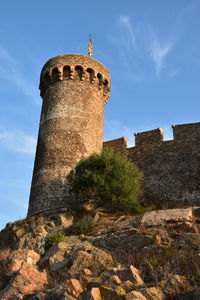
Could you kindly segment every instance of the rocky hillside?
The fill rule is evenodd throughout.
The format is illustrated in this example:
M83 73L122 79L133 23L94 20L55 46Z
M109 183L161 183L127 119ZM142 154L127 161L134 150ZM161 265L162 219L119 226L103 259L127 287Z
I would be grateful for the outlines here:
M97 213L83 218L81 223L75 215L59 214L44 217L38 216L8 224L0 233L0 299L57 300L55 299L68 300L78 299L82 300L121 299L128 300L135 299L142 300L149 299L153 300L170 299L200 299L200 243L199 224L200 208L194 208L165 210L147 212L141 216L120 216Z

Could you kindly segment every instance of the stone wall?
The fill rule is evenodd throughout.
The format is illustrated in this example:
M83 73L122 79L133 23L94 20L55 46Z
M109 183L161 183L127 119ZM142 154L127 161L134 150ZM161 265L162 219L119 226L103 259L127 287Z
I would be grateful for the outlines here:
M122 137L120 138L108 141L105 141L103 144L104 147L111 147L115 149L117 151L122 152L127 150L127 141L128 139L124 137Z
M104 106L110 95L110 74L107 68L97 61L85 55L71 54L63 54L50 59L43 67L40 80L40 89L43 100L36 153L28 212L29 216L39 212L64 209L69 201L66 181L66 176L79 160L93 153L99 153L103 145ZM162 205L182 203L193 204L199 204L200 200L200 123L192 123L194 124L173 125L174 140L164 141L163 132L160 128L145 132L135 133L135 146L127 149L127 139L123 137L115 140L105 142L103 146L114 147L117 151L126 152L128 156L144 172L143 188L144 192L143 199L146 203L153 202Z
M69 172L77 163L81 159L88 156L94 152L98 153L102 150L103 140L104 110L104 105L107 101L110 94L110 74L106 67L97 61L84 55L64 54L50 59L44 66L41 73L40 85L41 95L43 100L38 139L31 191L29 203L29 207L28 216L41 211L56 209L65 207L67 202L67 188L65 183L66 177Z
M194 124L172 125L174 140L164 141L163 138L163 132L160 128L145 132L135 133L136 145L126 150L129 158L144 172L143 188L144 192L143 199L146 203L155 203L159 205L170 206L178 205L177 203L195 205L200 203L200 123L192 123ZM125 142L122 137L121 139L110 141L105 143L105 146L111 146L119 151L119 140L123 146Z

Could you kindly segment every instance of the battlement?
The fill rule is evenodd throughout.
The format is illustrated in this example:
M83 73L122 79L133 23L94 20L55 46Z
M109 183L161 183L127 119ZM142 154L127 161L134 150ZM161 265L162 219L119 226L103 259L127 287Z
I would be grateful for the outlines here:
M41 73L40 81L40 85L41 95L45 93L49 86L61 81L70 80L75 80L77 85L77 80L90 82L92 84L97 85L99 89L103 91L103 95L106 103L110 95L110 74L108 70L102 64L95 60L89 57L84 55L72 54L64 54L55 57L49 60L44 66Z
M160 128L159 128L152 130L138 133L134 133L135 137L135 145L137 146L151 144L157 144L163 141L164 137L163 136L163 130Z
M200 122L196 123L184 124L175 125L172 125L173 135L173 140L169 141L165 141L164 138L164 133L163 129L159 128L152 130L143 132L135 133L134 132L135 138L135 147L146 146L154 146L158 145L159 146L163 145L163 146L170 143L170 145L176 144L185 145L196 144L200 143ZM104 142L104 146L109 147L113 147L115 150L120 151L125 151L127 148L128 139L124 137L120 137L122 138L115 139L108 141Z
M40 84L41 95L43 99L35 162L30 195L28 216L49 210L57 211L66 207L72 200L66 182L66 177L82 158L87 157L93 153L100 153L103 147L113 147L117 151L125 153L129 159L135 163L143 173L142 187L143 187L142 201L148 205L148 201L152 201L158 204L175 201L199 204L200 194L199 183L200 171L199 167L200 149L200 123L173 125L173 140L164 140L163 130L159 128L143 132L135 133L135 146L127 148L128 139L124 137L103 142L104 106L110 95L110 74L108 69L99 62L92 58L81 54L63 54L49 59L41 71Z
M172 125L173 135L173 142L176 143L188 144L190 143L199 142L200 140L200 122L196 123L182 124L176 125ZM164 131L160 128L159 128L152 130L138 133L134 133L135 137L135 146L149 145L153 145L160 144L163 142L167 142L165 141L164 140Z
M105 142L103 147L111 147L120 152L126 152L129 159L136 164L143 173L143 180L142 184L143 190L142 201L147 205L152 204L168 206L172 207L181 204L199 205L200 195L199 181L200 173L199 165L200 163L200 122L198 123L175 125L172 126L174 136L173 140L164 140L163 130L159 128L158 129L137 133L135 133L135 146L127 148L127 139L123 137L121 138Z
M127 147L127 143L128 139L124 137L120 137L122 138L114 139L109 141L105 141L103 144L103 147L111 147L115 149L116 151L121 152L126 151Z
M172 125L174 141L181 143L200 142L200 122L196 123L193 123L176 125Z

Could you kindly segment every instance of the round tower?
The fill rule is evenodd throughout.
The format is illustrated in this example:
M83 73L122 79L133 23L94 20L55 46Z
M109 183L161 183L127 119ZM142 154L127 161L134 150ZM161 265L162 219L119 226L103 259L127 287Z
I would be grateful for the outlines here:
M43 100L35 161L32 182L29 204L28 216L44 211L61 209L65 207L67 203L66 176L79 160L93 153L98 153L102 150L103 140L104 112L104 105L108 100L110 93L110 74L107 68L97 61L85 55L71 54L63 54L50 59L44 66L41 73L40 82L40 86L41 96Z

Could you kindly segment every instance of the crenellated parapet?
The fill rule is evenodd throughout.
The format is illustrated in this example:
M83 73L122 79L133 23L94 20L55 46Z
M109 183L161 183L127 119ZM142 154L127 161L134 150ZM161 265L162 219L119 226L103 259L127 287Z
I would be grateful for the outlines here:
M196 123L182 124L176 125L172 125L173 136L173 140L171 140L172 142L177 143L184 145L186 145L194 143L199 143L200 139L200 122ZM159 128L156 129L144 132L134 133L135 137L135 146L142 146L155 145L166 144L167 141L164 140L164 133L163 129Z
M178 144L178 147L195 144L200 144L200 122L196 123L182 124L176 125L172 125L173 135L173 140L164 140L164 133L163 129L159 128L152 130L142 132L134 133L135 139L135 148L140 146L148 149L152 147L161 146L165 147L167 145L174 145ZM115 139L108 141L104 142L104 146L112 147L118 151L124 151L127 147L128 140L124 137L120 137L122 138Z
M162 129L160 128L159 128L152 130L138 133L134 133L135 137L135 144L136 146L153 144L157 144L163 141L164 138L164 134Z
M142 147L148 149L159 146L159 148L164 149L161 147L168 147L168 144L172 146L178 144L178 147L195 144L200 144L200 122L196 123L184 124L172 125L173 135L173 140L164 140L164 132L162 128L158 128L151 130L139 132L134 132L135 140L135 146L132 148ZM128 145L128 139L124 137L104 142L104 147L111 147L119 151L124 151L128 148L127 143Z
M43 96L47 89L51 86L61 81L69 81L74 80L85 81L93 85L97 86L99 90L102 90L103 95L105 103L106 103L110 95L110 74L106 67L97 61L84 55L70 54L64 54L55 57L49 60L44 66L42 70L40 80L40 84L41 96Z
M143 199L144 203L149 204L153 203L161 207L174 206L178 204L183 205L183 203L187 205L199 205L200 197L200 122L198 123L184 124L172 126L173 134L173 140L164 140L163 130L159 128L153 130L137 133L135 133L135 146L128 148L126 146L128 140L124 137L110 141L104 142L104 147L112 147L117 151L123 152L127 150L127 155L130 160L137 164L144 174L143 185Z
M120 137L122 138L115 139L108 141L106 141L103 143L103 147L109 147L114 148L114 150L119 152L123 152L127 150L127 143L128 139L125 137Z
M172 125L173 134L174 140L175 141L179 143L187 143L200 142L200 122L196 123L193 123L176 125Z
M93 153L100 153L103 147L112 147L117 151L122 152L141 169L144 175L143 180L143 201L166 206L170 203L183 202L199 206L200 196L200 123L172 125L173 135L173 140L164 140L164 134L161 128L143 132L135 133L135 146L127 148L127 138L123 137L109 141L103 142L104 106L110 95L110 73L106 67L94 59L84 55L76 54L64 54L52 58L45 64L41 72L40 83L41 96L43 100L34 169L29 204L28 216L41 212L64 210L69 206L75 204L69 194L66 177L81 159L87 157Z

